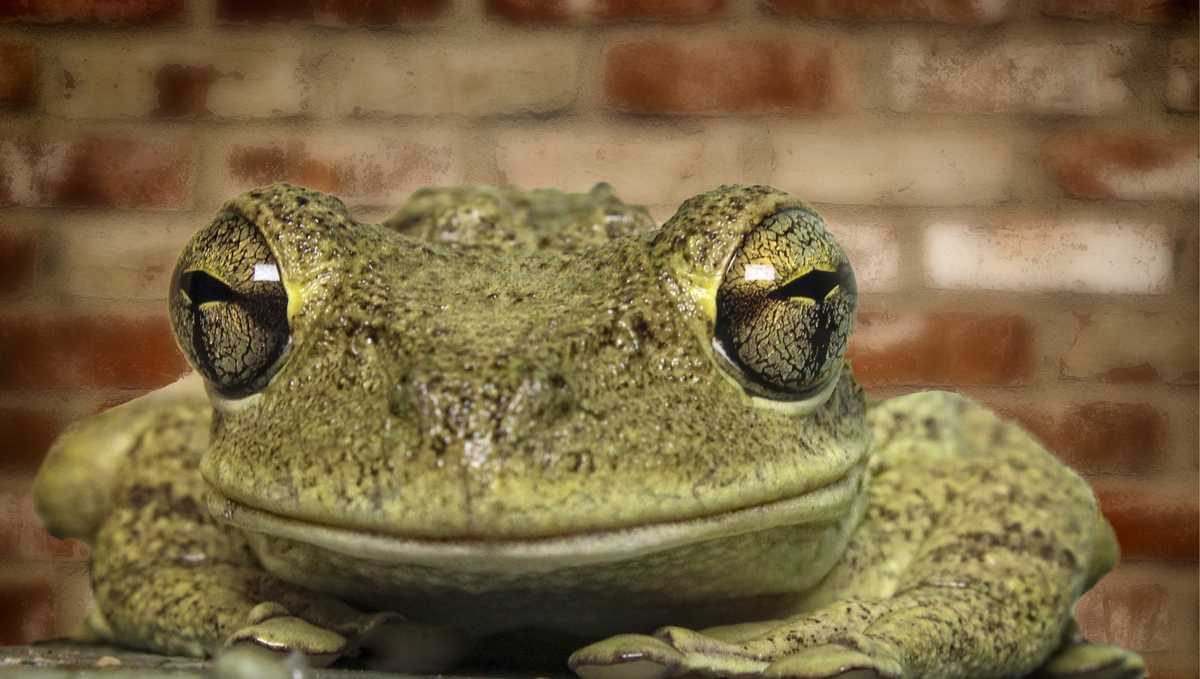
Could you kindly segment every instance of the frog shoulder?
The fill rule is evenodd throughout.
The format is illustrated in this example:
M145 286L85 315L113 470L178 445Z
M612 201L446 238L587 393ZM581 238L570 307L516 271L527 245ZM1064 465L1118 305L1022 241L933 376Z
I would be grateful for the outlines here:
M924 391L872 403L868 410L868 419L873 435L873 445L876 455L893 458L915 455L926 456L968 456L993 454L1000 450L1017 451L1022 454L1046 456L1045 451L1035 439L1017 425L985 406L960 394L946 391Z

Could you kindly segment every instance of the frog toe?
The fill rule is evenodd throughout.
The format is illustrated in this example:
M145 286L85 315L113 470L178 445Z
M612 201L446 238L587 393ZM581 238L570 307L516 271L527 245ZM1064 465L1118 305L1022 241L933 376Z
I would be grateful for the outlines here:
M897 679L903 675L899 664L890 658L879 658L839 644L825 644L805 649L799 652L779 659L769 665L762 673L763 678L776 679Z
M587 646L573 653L568 660L569 668L584 679L663 679L679 673L684 665L685 656L668 643L651 636L635 634L622 634Z
M1144 660L1137 654L1114 646L1084 642L1066 646L1057 652L1036 674L1037 679L1142 679L1148 675Z
M227 647L250 644L281 654L287 654L294 651L304 655L309 664L317 667L328 665L350 649L348 640L339 633L312 624L301 618L286 614L272 615L261 615L280 612L278 604L259 604L251 614L251 624L233 633L226 642Z

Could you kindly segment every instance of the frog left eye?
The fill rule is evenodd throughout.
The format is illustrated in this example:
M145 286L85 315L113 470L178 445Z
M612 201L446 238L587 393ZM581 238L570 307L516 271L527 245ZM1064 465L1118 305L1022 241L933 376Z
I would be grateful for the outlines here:
M181 256L172 278L170 294L170 314L175 335L190 363L222 395L232 398L248 395L263 387L278 368L290 338L287 316L288 299L276 260L259 231L240 215L224 214L194 237Z
M713 347L731 374L752 395L779 401L800 401L820 393L839 373L853 323L857 292L853 268L817 213L802 207L788 207L766 218L748 233L732 257L717 292Z

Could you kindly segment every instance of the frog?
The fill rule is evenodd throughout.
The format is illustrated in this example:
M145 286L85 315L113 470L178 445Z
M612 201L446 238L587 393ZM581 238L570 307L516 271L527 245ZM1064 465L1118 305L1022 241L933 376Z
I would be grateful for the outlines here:
M955 392L925 391L873 401L859 385L847 354L859 294L852 264L813 205L764 185L725 185L687 199L662 226L603 183L583 193L477 186L421 189L383 223L360 223L336 196L280 182L234 197L185 246L171 278L167 315L193 372L180 381L74 424L54 443L34 483L35 506L52 533L89 543L95 605L85 625L89 637L161 653L205 657L241 647L397 671L441 672L468 662L490 667L546 662L588 679L664 679L675 676L874 679L1017 677L1132 679L1147 674L1138 654L1082 637L1072 607L1118 560L1118 544L1089 486L1018 425Z

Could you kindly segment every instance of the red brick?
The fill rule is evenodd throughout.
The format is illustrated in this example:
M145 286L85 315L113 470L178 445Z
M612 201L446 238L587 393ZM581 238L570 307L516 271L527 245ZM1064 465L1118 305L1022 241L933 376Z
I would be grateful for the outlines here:
M1168 108L1182 112L1196 112L1200 107L1200 69L1197 64L1200 60L1200 41L1193 39L1178 39L1171 42L1165 97Z
M49 582L35 581L4 582L0 584L0 645L11 645L26 644L41 637L54 626L54 592Z
M589 0L582 2L563 0L487 0L487 11L489 15L519 22L542 23L581 23L654 20L687 20L703 18L719 14L723 11L726 4L725 0Z
M172 142L124 138L47 139L34 136L0 136L0 205L41 206L126 207L180 208L187 203L192 170L192 150L190 142L179 140Z
M31 474L36 470L49 446L63 426L53 413L43 410L24 407L0 407L0 432L5 433L0 440L0 476Z
M1175 384L1196 384L1200 379L1198 323L1197 318L1175 313L1148 312L1135 314L1101 313L1076 314L1076 330L1072 342L1060 362L1060 375L1067 378L1100 380L1107 382L1150 382L1163 381Z
M86 23L117 25L140 25L178 22L184 14L185 0L7 0L0 3L0 22L16 22L45 24Z
M1168 416L1150 404L1096 401L1058 406L1050 404L1012 408L999 407L1004 414L1015 419L1041 440L1046 447L1068 465L1083 472L1110 473L1142 473L1164 467L1169 456L1168 435Z
M1165 486L1161 483L1121 479L1106 478L1095 480L1093 484L1104 513L1116 531L1124 556L1196 560L1200 551L1200 504L1195 486Z
M65 388L98 387L148 388L163 386L190 370L178 349L165 317L80 316L10 315L0 316L0 354L5 360L0 363L0 388Z
M608 103L617 109L638 113L688 114L734 112L739 113L785 112L797 113L835 110L842 107L847 75L839 51L830 45L804 45L788 39L771 40L750 38L682 42L644 41L619 43L607 50L605 70L605 90Z
M0 230L0 295L9 295L30 287L37 264L37 256L39 248L39 234L31 230Z
M1165 23L1178 22L1183 23L1195 20L1197 3L1193 0L1041 0L1040 6L1042 13L1050 16L1089 20L1116 18L1138 23Z
M224 22L247 23L293 21L316 23L326 25L386 25L400 23L428 21L441 15L449 4L448 0L257 0L253 2L242 0L217 0L217 17Z
M1134 98L1122 77L1130 59L1129 47L1124 42L1102 41L1072 43L1016 40L975 40L955 36L933 39L910 38L896 41L887 73L891 83L891 108L901 112L1021 113L1092 115L1115 112L1126 108Z
M32 559L78 560L87 558L88 548L84 543L74 540L60 540L49 534L34 511L32 496L27 487L17 487L7 484L0 488L0 517L4 518L0 526L0 563L9 563L18 559Z
M22 43L0 42L0 106L16 108L23 108L33 105L37 98L37 86L39 67L39 51L35 46Z
M856 376L868 385L995 385L1016 384L1026 381L1032 372L1034 360L1033 331L1026 319L1010 315L989 315L970 313L899 314L891 313L862 313L859 317L849 352Z
M980 24L993 23L1006 17L1010 10L1011 0L766 0L763 4L764 9L788 16L805 19L830 20L901 21L931 21L961 24Z
M1064 190L1072 196L1090 199L1156 200L1196 200L1200 180L1198 138L1190 135L1163 136L1139 132L1097 132L1069 132L1052 138L1043 146L1043 155Z

